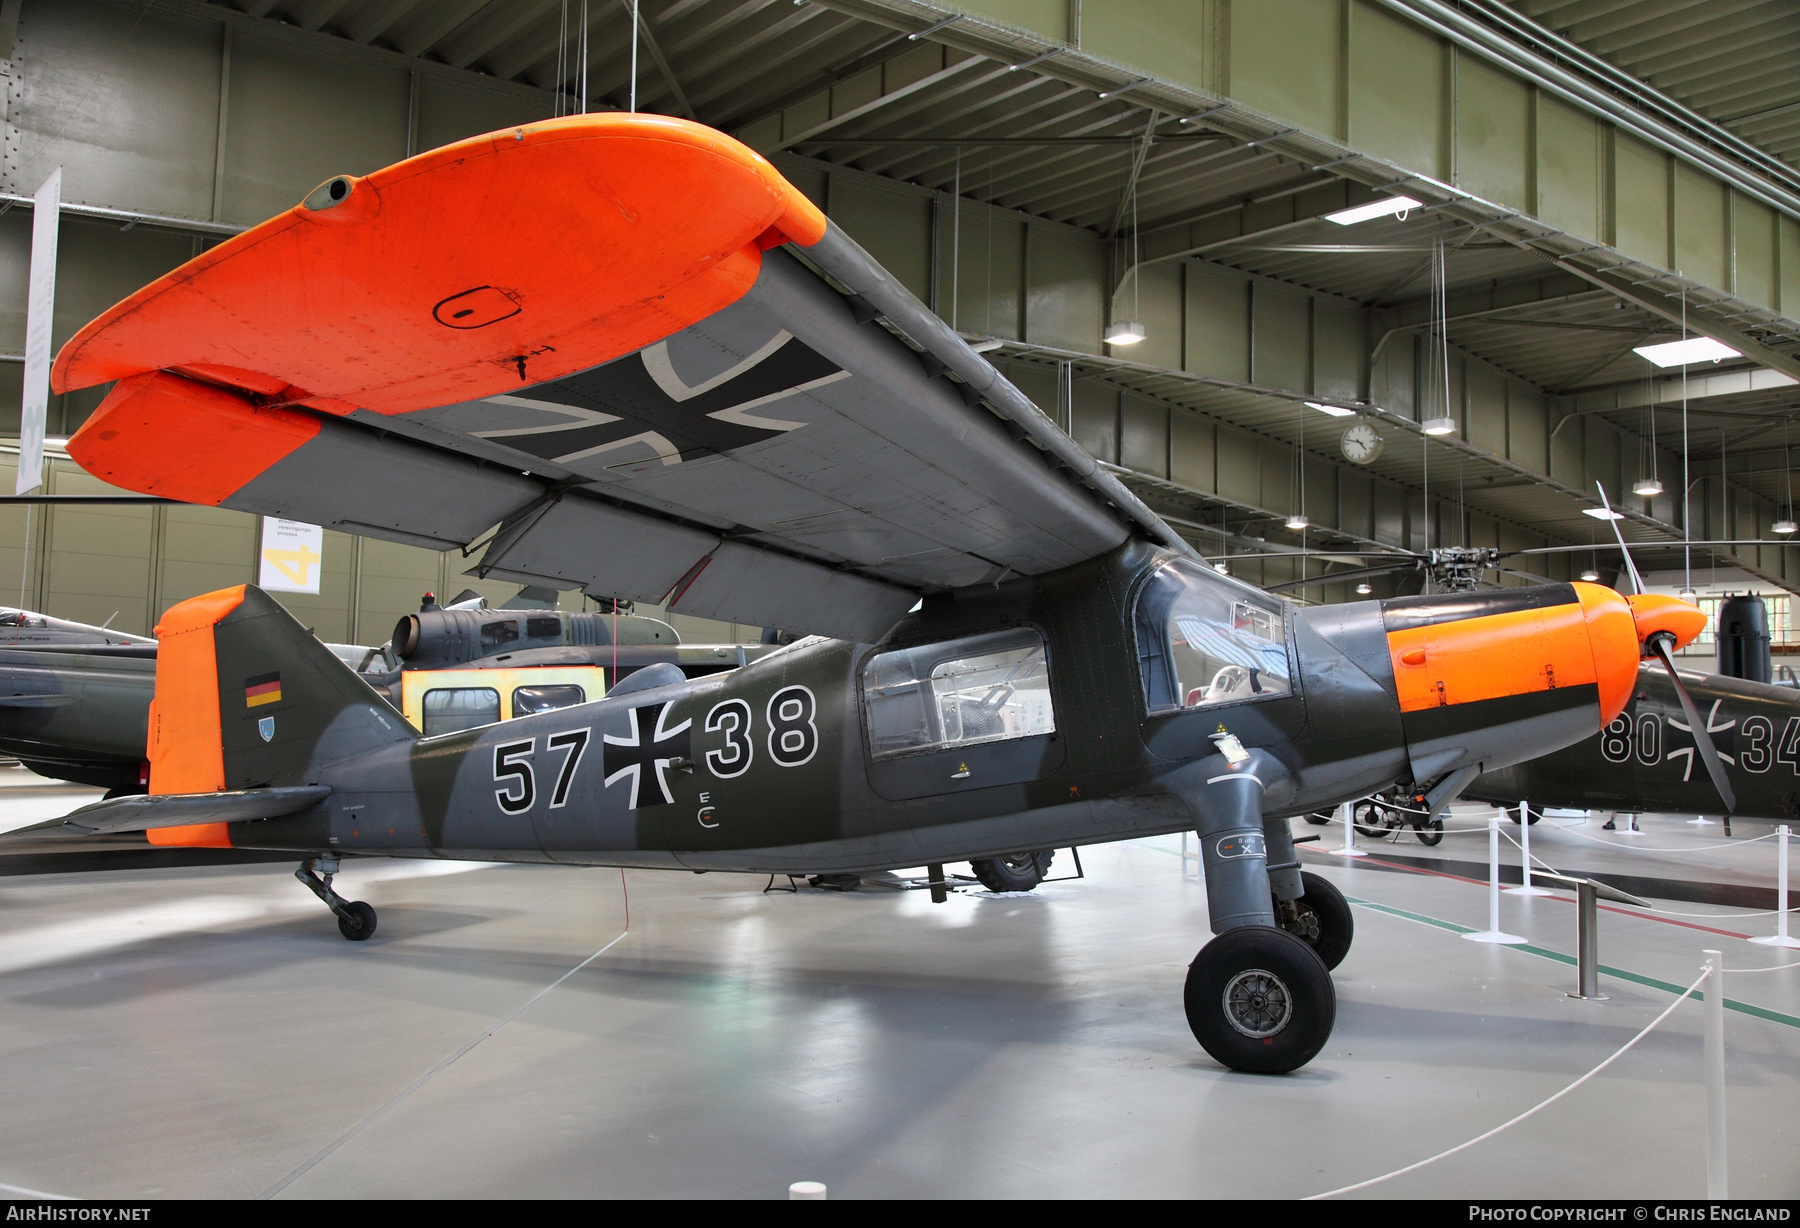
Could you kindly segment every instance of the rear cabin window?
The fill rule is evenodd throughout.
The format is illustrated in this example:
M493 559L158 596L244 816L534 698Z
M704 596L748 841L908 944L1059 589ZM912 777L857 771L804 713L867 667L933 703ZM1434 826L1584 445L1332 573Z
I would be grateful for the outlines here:
M482 687L440 688L426 691L423 698L423 733L428 736L459 731L500 721L500 696L498 690Z
M584 687L573 684L537 685L516 688L512 694L513 712L514 718L535 713L577 705L586 702Z
M1136 639L1149 712L1200 707L1289 693L1290 671L1282 605L1204 569L1176 560L1154 573L1140 590L1135 617Z
M1044 641L1034 629L1018 629L880 653L872 657L864 668L864 689L869 714L871 750L875 758L1052 733L1055 727Z
M505 620L486 623L480 627L480 638L483 648L490 648L516 641L520 638L516 622L512 620Z
M540 616L528 618L526 634L530 638L560 638L563 632L562 621L557 617Z

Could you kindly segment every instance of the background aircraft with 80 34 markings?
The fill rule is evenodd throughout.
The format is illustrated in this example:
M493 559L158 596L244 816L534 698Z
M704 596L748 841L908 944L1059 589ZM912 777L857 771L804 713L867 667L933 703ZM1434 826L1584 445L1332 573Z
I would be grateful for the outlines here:
M374 932L374 911L330 890L343 855L434 856L759 872L861 872L1198 829L1214 936L1189 967L1184 1003L1196 1037L1218 1061L1245 1071L1293 1070L1320 1051L1336 1015L1329 969L1350 949L1351 917L1336 889L1299 869L1286 819L1409 779L1444 804L1477 774L1576 742L1619 715L1644 655L1693 638L1705 621L1693 606L1576 583L1304 610L1220 575L759 157L726 136L692 123L647 115L585 115L475 137L360 178L331 179L299 206L203 254L90 323L57 357L58 390L117 382L68 449L87 470L121 487L441 547L486 545L476 572L812 635L739 669L693 680L660 665L637 671L601 701L425 738L259 590L242 586L186 601L163 617L149 743L150 793L78 810L57 831L153 830L158 841L292 850L349 939Z

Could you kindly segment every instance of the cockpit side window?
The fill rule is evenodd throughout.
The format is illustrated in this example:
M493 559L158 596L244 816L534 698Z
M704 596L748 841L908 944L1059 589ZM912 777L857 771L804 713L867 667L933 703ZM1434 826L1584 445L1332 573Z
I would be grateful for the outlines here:
M1282 605L1177 559L1153 574L1140 589L1134 620L1147 709L1152 712L1184 709L1288 694L1291 677Z

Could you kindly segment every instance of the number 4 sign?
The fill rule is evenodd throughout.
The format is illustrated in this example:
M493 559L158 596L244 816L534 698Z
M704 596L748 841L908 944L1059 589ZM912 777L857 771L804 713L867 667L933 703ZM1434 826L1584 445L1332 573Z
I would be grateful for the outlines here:
M322 568L323 530L321 526L266 516L263 522L258 585L266 591L317 594L321 591L320 576Z

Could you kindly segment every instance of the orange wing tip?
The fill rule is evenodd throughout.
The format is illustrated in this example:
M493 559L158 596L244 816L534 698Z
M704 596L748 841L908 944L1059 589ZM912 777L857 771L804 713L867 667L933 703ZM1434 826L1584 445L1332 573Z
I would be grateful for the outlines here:
M1670 596L1658 594L1638 594L1626 598L1631 610L1640 644L1645 642L1653 633L1666 632L1675 636L1677 649L1687 646L1706 628L1707 616L1699 607Z
M122 380L66 445L69 455L88 472L116 486L191 503L216 505L318 434L319 423L306 413L275 407L257 407L235 392L165 372L153 372Z
M269 397L277 387L301 389L328 413L346 403L389 415L487 395L517 384L521 356L532 356L532 380L557 379L653 343L736 302L756 279L760 251L784 242L813 246L827 233L824 214L760 155L724 133L685 120L636 114L570 116L469 138L371 173L330 179L300 204L202 254L116 305L81 329L59 352L51 379L57 392L173 368ZM495 288L519 305L471 327L433 318L433 306L480 288Z

